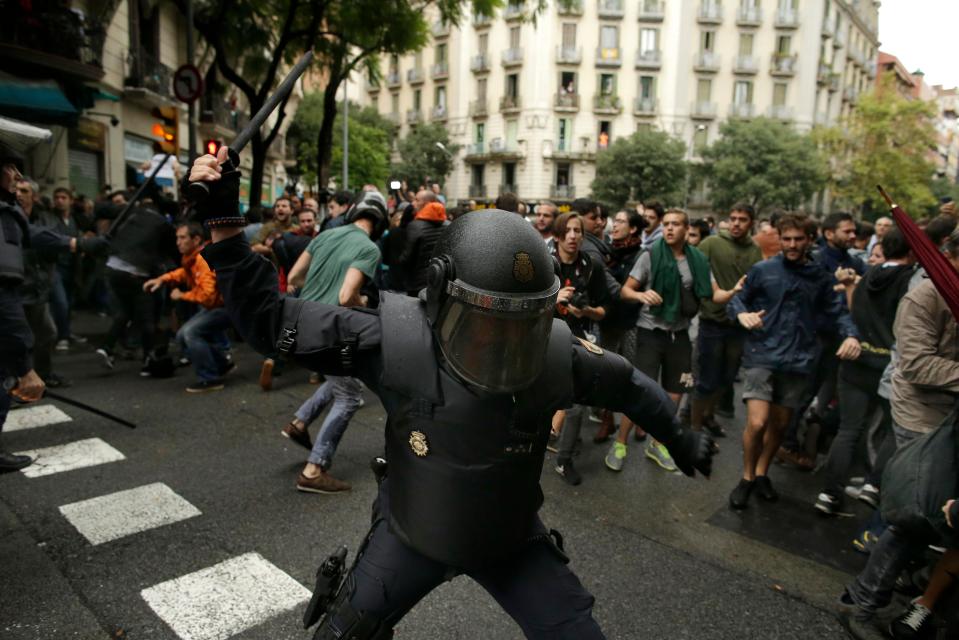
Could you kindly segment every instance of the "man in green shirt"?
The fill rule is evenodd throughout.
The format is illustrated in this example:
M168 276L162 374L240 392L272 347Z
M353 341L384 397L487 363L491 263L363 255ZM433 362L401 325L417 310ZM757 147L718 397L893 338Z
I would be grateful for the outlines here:
M720 394L736 376L740 364L746 331L728 319L725 309L726 304L704 299L700 311L700 323L697 346L699 375L695 385L691 408L691 427L699 431L705 426L715 438L726 434L715 419L713 411ZM728 219L728 229L703 240L697 248L709 259L711 273L719 289L738 291L746 274L753 265L762 260L761 249L752 241L751 232L755 213L752 205L741 203L733 206Z
M367 301L361 290L362 286L373 279L380 257L380 251L371 238L377 238L386 227L386 203L381 194L365 191L346 213L346 224L321 233L313 239L294 265L288 277L288 294L298 291L301 299L341 306L365 306ZM297 490L316 493L334 493L350 490L350 484L333 477L328 472L338 444L354 414L362 404L362 386L356 378L327 375L326 380L298 410L294 418L282 431L283 435L311 451L306 466L299 475L296 485ZM332 403L331 407L314 444L310 440L308 427Z

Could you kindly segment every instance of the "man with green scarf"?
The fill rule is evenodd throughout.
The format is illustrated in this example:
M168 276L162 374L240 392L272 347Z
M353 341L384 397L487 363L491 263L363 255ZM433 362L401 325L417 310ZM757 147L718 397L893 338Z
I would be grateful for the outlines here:
M638 321L638 342L637 368L662 386L677 406L681 397L692 385L691 348L688 332L691 319L698 313L701 300L714 299L714 290L708 260L701 252L685 242L689 223L688 215L681 209L669 209L662 217L662 238L653 244L651 250L640 255L621 291L621 299L626 302L643 304ZM625 457L629 425L622 428L606 459L607 466L614 471L621 471ZM675 471L676 467L666 447L654 439L645 446L645 454L667 471Z

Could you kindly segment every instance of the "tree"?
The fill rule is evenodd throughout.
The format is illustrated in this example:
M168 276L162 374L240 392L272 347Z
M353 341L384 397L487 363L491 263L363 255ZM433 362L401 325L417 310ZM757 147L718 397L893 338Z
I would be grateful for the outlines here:
M745 201L760 211L775 207L797 209L825 186L826 165L813 140L809 135L799 133L790 125L765 118L758 118L751 120L729 120L720 129L721 138L704 150L701 175L708 182L714 208L724 210L739 202Z
M936 134L933 122L935 112L932 103L905 98L896 90L892 74L887 74L877 91L860 97L855 110L840 126L818 131L817 137L824 150L833 160L830 187L839 201L871 217L888 209L875 187L879 183L912 215L919 216L937 203L930 186L935 171L932 161L936 147Z
M596 161L596 177L592 184L593 195L598 199L620 208L629 200L647 201L656 200L675 203L681 201L687 174L687 165L684 159L686 148L684 143L661 131L638 131L628 138L617 139L607 150L599 152Z
M389 175L390 151L396 132L395 125L371 107L364 107L351 103L349 113L349 171L351 183L355 187L366 183L383 185ZM287 133L287 144L294 148L297 160L297 172L307 185L327 185L318 181L317 151L316 146L324 112L323 104L324 94L319 91L305 96L298 107L297 112ZM336 167L341 165L343 156L342 135L333 135L331 163ZM339 132L342 128L342 116L338 114L334 121L333 131ZM341 185L347 189L351 185Z
M410 188L414 189L419 185L427 184L427 179L441 183L452 170L455 155L460 146L450 143L448 133L444 126L437 123L420 125L397 144L401 162L392 168L394 176L401 180L405 180ZM442 144L446 150L441 149L437 143Z

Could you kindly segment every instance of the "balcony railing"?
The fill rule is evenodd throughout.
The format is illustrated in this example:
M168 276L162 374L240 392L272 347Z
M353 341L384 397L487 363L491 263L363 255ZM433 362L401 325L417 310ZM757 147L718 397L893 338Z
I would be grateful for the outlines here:
M691 110L691 117L698 119L714 119L717 114L717 106L715 102L702 101L693 103Z
M446 121L448 115L447 110L445 105L435 105L431 111L431 120L439 122Z
M795 75L798 57L797 54L787 55L777 53L772 55L770 70L770 75L781 77L789 77Z
M598 5L598 15L600 18L613 19L621 19L624 15L624 4L623 0L599 0Z
M474 55L471 59L470 65L471 71L479 73L484 72L488 72L490 68L488 54L484 53L479 53L481 54Z
M866 61L865 68L866 72L870 79L875 79L877 75L877 60L871 59Z
M518 192L517 184L511 184L505 183L499 185L499 190L498 192L500 196L506 193L512 193L514 194Z
M771 119L782 120L792 120L793 116L793 111L792 107L785 105L772 105L769 110L769 116Z
M408 70L407 75L407 81L412 84L419 84L424 82L425 78L425 74L421 68L414 68Z
M641 50L637 52L635 64L636 69L659 69L661 66L661 50Z
M838 92L840 88L841 84L841 75L837 73L830 72L828 80L828 91L832 93Z
M823 38L829 38L833 36L834 32L833 25L828 21L824 21L821 30L821 34Z
M843 100L854 104L857 101L859 93L857 88L852 86L846 86L843 92Z
M520 111L521 105L520 98L517 96L510 96L502 96L500 100L500 111L503 113L508 113Z
M466 157L473 157L485 155L486 151L484 142L476 142L469 144L466 148Z
M0 45L2 56L15 67L23 63L44 68L49 73L58 77L73 76L86 81L99 81L104 75L101 58L106 34L106 24L101 25L89 20L91 13L72 9L70 2L35 2L31 3L4 3L4 20L0 22ZM130 75L137 80L144 75L144 70L139 70L134 66ZM129 83L125 86L138 87L143 85ZM15 10L14 5L22 5Z
M613 95L595 95L593 101L593 109L594 113L599 114L613 115L618 114L622 111L622 107L620 97Z
M721 5L712 3L705 3L705 2L700 5L697 15L697 21L702 24L720 24L722 21L723 14Z
M558 199L575 199L575 187L572 185L550 185L550 197Z
M245 127L248 122L248 116L244 111L235 109L231 104L221 99L213 99L212 104L203 104L200 109L199 118L200 125L211 125L220 129L222 133L238 131Z
M476 118L488 117L488 107L487 100L483 99L470 101L469 112L470 116Z
M554 95L554 106L556 111L571 112L575 112L579 110L580 104L580 98L579 94L562 92Z
M407 123L411 125L420 123L423 121L422 114L419 110L413 109L407 110L406 119Z
M817 73L817 83L824 86L828 84L830 76L832 72L830 66L826 64L821 62L819 65Z
M582 0L570 0L567 4L561 3L557 3L557 13L561 16L581 16L583 13L583 4Z
M517 157L521 155L516 143L505 140L501 138L494 138L490 140L489 151L490 155Z
M472 23L474 27L478 29L485 28L490 26L492 22L492 17L476 13L473 16Z
M665 12L662 0L640 0L639 5L638 20L646 22L663 22Z
M132 74L124 80L124 87L144 89L163 97L168 98L172 97L172 82L173 70L161 63L153 56L142 50L132 58Z
M833 40L833 47L837 49L842 48L846 43L846 37L843 31L841 30L835 33Z
M558 64L579 64L581 61L581 49L576 47L558 46L556 56L557 56L556 60Z
M507 67L511 67L523 64L523 49L519 47L513 47L503 51L502 56L502 66Z
M431 71L431 76L433 80L443 80L447 79L449 74L448 63L444 61L433 64Z
M387 113L385 117L392 123L397 126L401 125L402 118L400 112L391 112Z
M734 103L730 106L729 117L734 118L749 118L753 117L755 109L754 105L750 103Z
M655 115L658 110L658 101L652 98L637 97L634 101L634 114L638 116L646 116Z
M796 10L789 8L780 8L777 12L775 22L775 28L780 29L796 29L799 25L799 16Z
M368 93L378 93L381 88L380 82L376 81L373 81L368 78L366 81L366 89Z
M486 186L482 185L470 184L468 188L468 194L470 198L486 199Z
M719 56L715 52L709 51L700 51L694 62L694 70L700 72L706 72L713 73L719 71L720 61Z
M388 72L386 79L386 83L388 88L396 88L400 87L401 83L401 76L399 72L395 70Z
M433 37L438 39L448 37L450 33L450 25L443 21L438 21L433 24L431 30Z
M596 66L601 67L617 67L621 66L621 50L617 47L613 48L597 48L596 53Z
M745 74L752 75L758 73L758 61L756 57L751 55L737 55L734 67L734 73L739 74Z
M757 27L761 25L762 21L762 11L761 7L755 6L750 7L740 7L737 12L737 25L743 27Z
M508 21L522 19L525 15L525 4L522 2L510 2L505 8L503 12L503 17Z

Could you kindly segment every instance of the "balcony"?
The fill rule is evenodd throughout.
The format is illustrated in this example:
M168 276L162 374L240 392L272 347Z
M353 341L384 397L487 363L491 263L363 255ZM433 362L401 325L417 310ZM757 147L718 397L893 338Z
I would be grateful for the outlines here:
M492 22L492 18L490 16L479 14L474 14L472 19L472 23L475 29L481 29L486 28L490 26Z
M595 95L593 101L593 113L600 115L616 115L622 112L622 108L620 97L613 95Z
M469 115L474 118L484 118L488 116L488 104L486 99L482 99L470 101L469 110Z
M734 73L744 75L755 75L758 71L758 61L755 56L747 55L737 55L734 66Z
M489 153L492 159L506 160L513 159L518 159L523 156L515 142L505 141L501 138L494 138L490 140Z
M482 199L486 199L486 186L482 185L470 184L468 188L468 196L471 198Z
M740 7L737 12L737 18L736 22L739 27L759 27L762 22L762 9L756 5L752 7Z
M826 39L827 38L831 38L834 34L833 26L830 22L826 21L822 24L821 33L822 38Z
M799 18L797 10L786 8L780 8L777 12L774 24L775 28L780 29L795 29L799 27Z
M662 0L641 0L638 15L638 20L642 22L663 22L665 11Z
M235 109L232 105L221 98L214 98L208 103L204 104L205 100L201 101L199 116L199 127L201 135L205 137L220 138L231 137L238 131L245 127L248 122L248 116L245 112Z
M523 2L510 2L503 11L503 16L505 20L509 21L522 20L525 16L525 6Z
M442 21L438 21L432 24L431 31L434 39L440 39L448 37L450 33L450 25L447 23Z
M635 64L636 69L659 69L661 66L661 50L648 50L644 51L640 50L637 53Z
M701 24L712 24L717 25L722 23L722 9L721 5L712 3L702 3L699 8L697 15L697 21Z
M519 96L507 96L509 95L501 97L500 103L500 112L505 114L512 113L518 113L521 108L521 102Z
M132 57L131 70L131 75L124 79L124 89L125 95L145 104L167 103L173 100L172 85L173 70L158 61L155 57L141 50L137 55Z
M717 107L716 103L705 101L702 101L693 103L690 114L691 118L703 120L711 120L716 118L717 114Z
M473 160L485 158L486 153L485 142L475 142L466 146L465 156L467 160Z
M442 61L434 64L431 69L431 76L433 80L446 80L449 75L448 62Z
M730 107L728 116L731 118L753 118L755 109L752 103L733 103Z
M407 81L411 84L422 84L425 79L425 74L421 68L414 68L408 70L407 75Z
M435 105L431 111L431 121L436 122L442 122L446 121L448 116L447 109L445 105Z
M564 3L557 3L557 13L561 16L583 16L583 4L582 0L571 0L564 7Z
M795 75L798 57L796 54L790 55L786 55L777 53L772 55L770 70L771 75L777 77L791 77Z
M875 79L877 75L877 61L873 59L866 61L865 70L867 74L870 79Z
M379 92L381 88L380 82L371 80L368 78L366 81L366 90L368 93L375 94Z
M572 185L550 185L550 197L555 199L570 200L575 198L575 187Z
M841 31L836 32L832 42L834 49L839 49L846 45L846 37L843 31L839 30Z
M654 116L658 110L658 101L652 98L637 97L634 101L634 107L633 111L635 116Z
M387 74L386 79L386 84L388 88L393 89L399 88L401 85L401 77L400 73L396 70L392 70Z
M820 85L827 85L829 82L829 78L832 73L830 66L824 63L820 62L818 69L817 76L817 83Z
M401 124L402 120L401 114L398 112L389 112L385 116L393 125L398 126Z
M865 63L864 57L861 51L857 49L851 47L847 49L847 57L853 61L853 63L860 67L864 67Z
M792 107L785 105L772 105L769 110L769 117L772 119L784 121L789 121L793 119L793 111Z
M484 73L490 71L489 56L485 53L482 53L475 55L471 58L470 69L475 73Z
M559 64L578 65L581 61L581 49L575 47L557 46L556 61Z
M499 187L498 194L502 195L506 193L511 193L516 194L518 191L517 185L513 184L500 184Z
M859 93L857 88L852 86L847 86L843 92L843 100L850 103L854 104L857 102Z
M621 57L621 50L617 47L615 48L597 48L596 53L596 67L620 67L622 62Z
M579 151L574 150L574 146L571 140L561 138L552 152L552 157L554 160L585 161L595 161L595 149L585 144L583 149Z
M74 11L69 2L34 2L30 3L3 3L4 20L0 22L0 56L8 66L18 69L24 77L40 79L44 76L98 82L104 75L101 58L107 26L90 20L88 16L99 11ZM136 69L135 62L130 75L138 79L144 76L150 69ZM124 86L137 87L142 85L127 82Z
M413 125L417 124L422 123L423 119L420 110L416 109L409 109L406 114L406 120L407 124Z
M599 0L598 5L598 14L599 18L608 19L622 19L624 15L624 0Z
M523 48L515 47L504 50L502 54L502 66L507 68L521 65L523 62Z
M836 73L830 73L828 80L828 91L832 93L838 92L840 88L841 84L841 78L840 74Z
M580 107L580 97L578 94L561 92L554 95L554 109L558 112L578 112Z
M693 65L694 71L708 73L714 73L718 72L720 65L720 61L719 57L715 52L709 51L702 51L698 53Z

